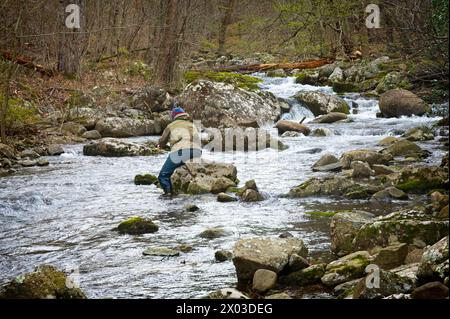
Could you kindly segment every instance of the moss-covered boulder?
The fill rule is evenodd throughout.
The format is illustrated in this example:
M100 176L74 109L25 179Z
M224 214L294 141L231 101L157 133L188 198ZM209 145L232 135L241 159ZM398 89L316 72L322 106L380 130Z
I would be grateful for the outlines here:
M401 276L395 273L388 271L380 270L379 275L379 286L377 285L373 287L368 287L367 282L368 280L370 283L370 278L364 278L359 281L354 289L352 297L355 299L378 299L392 295L397 294L406 293L410 293L414 288L414 283L410 278ZM367 275L371 277L371 274Z
M363 211L358 211L354 211L342 212L337 213L332 217L330 225L331 245L331 250L339 256L343 256L350 253L354 251L353 244L353 240L356 234L361 227L367 223L371 222L375 216L373 214Z
M360 92L363 91L363 87L354 82L333 82L332 84L333 90L334 92L339 93Z
M117 229L121 234L126 234L137 235L157 232L159 228L154 222L149 219L145 218L137 217L132 217L120 223Z
M437 280L443 281L445 277L448 277L449 273L449 238L450 237L446 236L434 244L426 248L423 253L419 266L418 275L420 282L423 282Z
M237 170L235 166L231 164L217 163L203 160L201 161L191 161L182 166L175 171L171 178L173 187L175 191L194 195L199 194L212 193L217 194L222 192L226 192L228 188L237 186L238 182L237 175Z
M238 88L241 88L247 90L254 91L259 89L258 83L262 82L262 80L253 76L236 73L228 72L201 71L200 71L188 71L184 73L185 82L191 83L197 80L207 80L215 82L220 82L230 84Z
M354 150L343 153L340 159L341 164L342 164L344 169L348 169L351 168L351 163L354 161L359 161L368 163L371 166L375 164L383 165L387 165L394 157L389 153L383 154L373 150L367 149L357 149L359 150Z
M347 103L341 98L335 95L327 94L322 92L316 91L310 91L308 92L303 92L297 93L294 97L300 102L305 104L311 111L315 116L326 114L332 112L336 112L348 114L350 109Z
M448 186L448 170L445 168L434 166L406 166L397 174L396 174L393 180L395 187L406 192L422 193L426 193L436 189L446 189Z
M106 138L91 142L83 146L83 154L87 156L94 156L115 157L138 156L145 156L159 154L163 153L163 150L157 149L155 145L146 145L132 142L128 142L112 138Z
M34 272L28 273L17 277L11 282L0 289L0 299L85 299L86 297L82 290L75 287L75 283L63 272L57 269L56 267L48 265L43 265L36 268Z
M381 153L385 154L389 154L395 157L401 156L402 157L414 157L419 158L426 157L427 153L423 150L416 144L410 141L402 139L400 139L388 147L382 150Z
M371 251L371 252L374 257L373 263L383 269L387 270L395 268L401 266L405 261L406 257L408 254L408 244L401 243L382 248L377 248Z
M337 260L332 262L326 266L325 273L321 279L322 283L328 286L335 286L342 283L355 279L363 277L365 274L365 270L366 266L370 264L372 258L367 251L359 251L343 257Z
M158 179L155 175L149 174L139 174L135 176L134 181L135 185L157 185L158 183Z
M363 225L356 235L353 242L355 249L370 249L377 246L384 247L398 243L406 243L421 247L437 242L441 238L449 234L449 222L435 219L431 216L421 211L417 210L406 209L383 216L378 217L371 222Z
M325 273L326 264L320 263L322 264L316 264L300 270L289 274L286 276L280 277L279 283L292 286L303 286L315 284L320 283L322 278Z

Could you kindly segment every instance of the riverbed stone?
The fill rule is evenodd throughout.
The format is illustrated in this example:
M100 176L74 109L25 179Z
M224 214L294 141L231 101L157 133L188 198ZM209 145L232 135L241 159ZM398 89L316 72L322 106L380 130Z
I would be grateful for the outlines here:
M332 130L328 128L324 128L323 127L315 129L314 129L312 133L311 132L311 136L316 137L322 137L333 136L334 134Z
M374 194L371 198L370 200L373 201L384 202L388 202L392 200L406 200L408 199L408 195L406 193L399 189L394 187L387 187L387 188Z
M287 268L289 272L294 272L308 267L309 265L309 263L307 259L299 255L294 253L289 258L288 266Z
M377 246L384 247L397 243L404 243L413 244L418 247L432 244L436 242L444 236L448 235L448 221L438 220L420 210L412 209L405 209L388 214L385 216L381 216L376 218L372 221L362 226L356 235L353 242L355 249L370 249Z
M322 283L327 286L335 286L344 282L359 278L364 276L366 266L370 264L372 258L367 251L357 251L330 263L326 266L325 273L321 279Z
M83 154L86 156L95 156L114 157L137 156L146 156L150 155L161 154L161 151L154 146L151 145L147 146L147 145L124 141L113 138L103 138L103 139L96 141L91 142L83 146Z
M232 259L233 255L232 252L225 250L219 250L215 252L215 260L219 262L224 262Z
M159 228L152 220L146 218L136 217L132 217L120 223L117 229L121 234L125 234L138 235L157 232Z
M400 276L392 272L384 270L380 270L379 275L379 287L368 287L367 283L372 278L364 278L360 280L354 289L353 294L353 299L378 299L392 295L401 293L406 294L411 292L414 287L414 284L409 278ZM372 276L370 273L366 276Z
M297 238L251 238L249 239L243 239L236 242L233 253L233 262L235 266L238 280L243 281L252 279L255 272L259 269L267 269L273 271L278 274L288 265L290 256L294 253L305 258L308 254L308 250L304 244L303 241Z
M319 167L326 166L326 165L338 163L340 161L332 154L328 153L324 155L312 166L314 172L314 169Z
M388 147L380 151L384 154L389 154L395 157L401 156L402 157L408 157L421 158L426 156L427 155L425 151L421 149L418 145L410 141L402 139L400 139Z
M64 132L69 133L74 135L79 136L83 135L87 130L84 126L78 123L72 122L67 122L62 124L61 129Z
M376 176L381 175L388 175L394 173L396 171L388 166L384 165L375 164L371 166Z
M220 202L234 202L238 200L237 198L233 196L223 192L222 192L217 195L217 201Z
M381 111L385 117L391 117L410 116L415 115L420 116L430 112L430 108L425 102L412 92L406 90L400 89L395 89L387 91L380 96L379 106Z
M372 221L375 216L369 212L355 210L350 212L339 212L332 217L330 225L331 245L331 250L339 256L343 256L352 252L354 248L353 247L353 240L356 235L357 231L364 225Z
M341 155L340 161L345 169L351 168L351 163L354 161L366 162L371 166L375 164L387 165L393 158L393 156L389 154L382 154L378 152L372 150L364 149L355 150L346 152Z
M425 141L432 140L434 139L434 135L430 129L426 128L417 127L415 128L410 129L404 133L402 137L403 137L407 140L412 141Z
M208 239L214 239L226 236L227 234L227 232L222 228L218 227L214 227L205 230L200 233L199 236L200 237Z
M425 249L420 262L418 274L419 279L423 282L433 280L444 280L444 278L448 276L449 245L449 238L450 237L446 236L434 244L430 246Z
M343 113L335 112L331 112L329 113L318 117L313 120L313 123L327 124L334 123L340 121L345 120L348 118L347 114Z
M203 160L197 161L187 161L186 164L178 168L171 177L173 187L175 191L190 194L218 193L225 192L230 187L236 187L238 182L237 175L237 170L235 166L231 164L220 163Z
M50 265L41 265L32 272L16 277L15 279L0 289L0 299L85 299L86 297L83 291L79 289L67 274Z
M50 156L56 156L60 155L64 153L64 150L62 146L57 144L54 144L46 146L49 157Z
M258 292L263 293L274 287L276 283L277 279L277 273L273 271L265 269L258 269L255 273L253 277L253 281L252 286L253 290L257 291Z
M20 153L20 157L30 159L36 159L40 157L40 155L38 153L31 149L26 149Z
M165 247L149 247L143 251L143 255L147 256L151 256L170 257L180 256L180 251L173 249Z
M352 176L352 178L359 179L364 178L368 178L371 176L375 175L375 172L373 171L368 163L360 161L352 161L351 164L351 169L353 169Z
M42 167L46 166L49 166L50 163L49 162L47 159L38 159L36 164L38 164L36 165Z
M401 244L392 245L384 248L380 248L375 250L371 252L374 257L373 263L383 269L387 270L401 266L405 261L406 257L408 254L408 245L403 243L399 243Z
M382 146L389 146L393 144L399 140L397 137L389 136L384 138L377 143L377 145Z
M395 187L406 192L425 193L435 189L446 189L448 186L448 169L435 166L422 166L409 166L403 167L399 173L394 176L393 183Z
M311 91L309 92L301 92L297 93L294 97L300 102L305 104L311 111L315 116L326 114L333 112L337 112L347 114L349 114L349 107L347 103L341 98L335 95L325 93L316 91Z
M94 130L92 130L85 132L82 136L82 137L90 140L94 140L101 139L102 137L100 133L98 131Z
M294 121L282 120L281 120L276 123L275 127L278 129L278 133L281 135L286 132L290 131L297 132L301 133L306 136L310 134L310 130L306 125L298 123Z
M156 122L153 120L142 118L118 117L108 117L99 120L95 126L95 130L99 132L103 137L110 137L119 138L140 136L160 134L162 132L162 128L158 126Z
M447 286L442 283L438 281L433 281L435 282L430 282L416 288L411 294L412 299L448 299L449 297L449 289Z
M291 286L304 286L316 284L321 283L321 278L325 275L326 264L321 263L319 264L312 265L300 270L298 270L280 278L280 283Z
M150 174L146 173L148 174L139 174L135 176L134 181L135 185L157 185L158 183L158 178L154 175Z

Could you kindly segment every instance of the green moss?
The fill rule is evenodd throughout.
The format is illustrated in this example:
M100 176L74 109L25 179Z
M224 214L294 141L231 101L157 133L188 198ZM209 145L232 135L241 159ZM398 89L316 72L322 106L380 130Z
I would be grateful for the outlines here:
M356 191L351 191L345 194L344 196L349 199L366 199L370 196L369 195L365 190L354 190Z
M424 179L412 179L396 185L395 186L395 187L406 192L409 191L425 191L436 188L441 188L445 186L440 183L441 182L435 181L431 181Z
M134 181L135 185L156 185L158 182L158 178L155 176L151 174L138 174L140 175L136 175Z
M183 74L186 82L190 83L196 80L201 79L207 80L215 82L221 82L231 84L237 87L247 90L254 91L259 89L258 84L263 80L248 75L244 75L236 73L226 72L199 71L198 71L188 71Z
M133 217L126 220L119 224L118 229L119 233L124 234L129 234L136 235L148 233L152 233L158 231L159 227L151 221L151 220L139 217Z
M305 212L305 214L316 217L331 217L338 213L337 211L312 211L310 212Z
M334 82L332 83L333 91L335 91L337 93L356 92L360 92L361 91L361 87L354 83L348 82Z

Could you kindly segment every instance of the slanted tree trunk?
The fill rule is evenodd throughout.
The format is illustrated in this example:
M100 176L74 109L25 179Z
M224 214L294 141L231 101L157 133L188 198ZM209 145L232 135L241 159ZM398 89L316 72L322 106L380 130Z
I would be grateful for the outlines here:
M58 61L58 71L68 76L75 76L80 75L81 67L81 61L83 53L83 41L84 37L81 32L83 31L84 0L60 0L60 24L61 32L59 38ZM80 6L81 29L70 29L66 27L65 22L67 13L65 11L66 6L70 4L76 4Z
M231 23L233 13L236 2L236 0L227 0L226 6L225 6L224 10L224 14L219 28L218 45L218 49L217 53L220 55L224 55L225 53L225 48L226 36L228 27Z

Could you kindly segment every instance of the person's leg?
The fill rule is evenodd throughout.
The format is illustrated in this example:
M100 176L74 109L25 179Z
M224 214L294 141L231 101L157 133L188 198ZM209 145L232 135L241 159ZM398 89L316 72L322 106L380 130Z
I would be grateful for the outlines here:
M171 177L173 173L179 166L183 165L182 161L179 160L177 154L171 153L170 153L165 162L159 174L158 179L161 186L164 191L164 193L172 193L172 190Z

